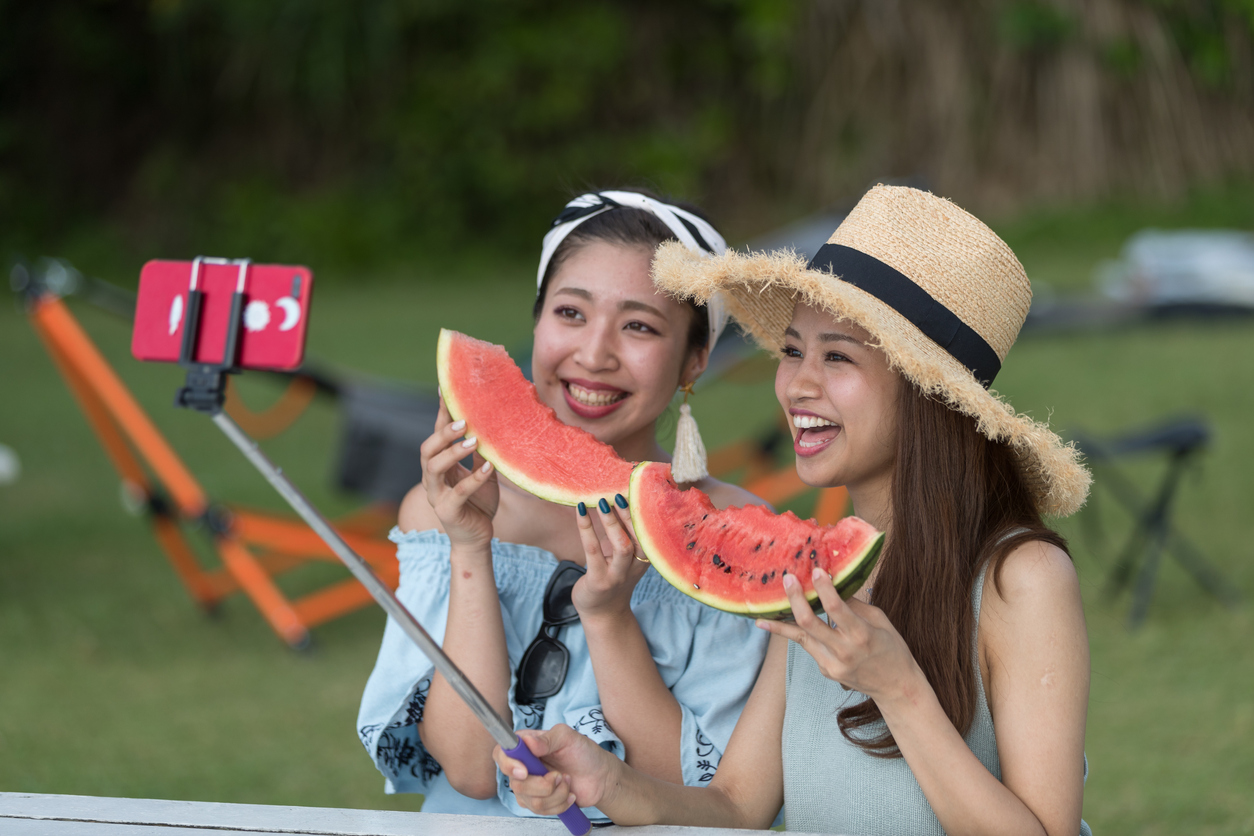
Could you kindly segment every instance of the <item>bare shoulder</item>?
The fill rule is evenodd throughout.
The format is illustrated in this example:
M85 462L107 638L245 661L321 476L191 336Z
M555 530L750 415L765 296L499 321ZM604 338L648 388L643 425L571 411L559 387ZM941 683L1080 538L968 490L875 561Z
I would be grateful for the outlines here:
M698 482L696 486L708 495L716 508L722 509L730 507L745 507L749 505L757 505L771 507L766 501L741 487L709 477Z
M1017 547L1006 556L998 577L997 596L1012 605L1019 604L1043 597L1079 599L1080 591L1078 576L1070 556L1055 545L1041 541L1030 541Z
M1070 557L1058 547L1038 540L1019 545L1006 557L996 585L991 574L986 580L982 603L979 629L982 642L992 651L1021 650L1021 645L1051 646L1077 652L1081 645L1087 649L1087 638L1079 579Z
M408 492L402 501L398 514L398 527L405 532L435 529L443 531L442 525L431 506L426 494L425 487L420 483Z

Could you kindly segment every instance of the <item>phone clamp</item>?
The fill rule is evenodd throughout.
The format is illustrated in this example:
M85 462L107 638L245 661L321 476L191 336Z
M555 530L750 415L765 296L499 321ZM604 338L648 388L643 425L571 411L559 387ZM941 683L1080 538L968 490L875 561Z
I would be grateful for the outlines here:
M226 375L238 372L237 359L239 331L243 317L245 288L250 259L228 259L197 256L192 263L185 320L178 364L187 369L185 384L176 394L175 405L212 415L221 413L225 399ZM232 298L222 358L217 364L195 361L195 351L199 336L201 310L204 294L199 288L201 264L236 265L239 269L237 284Z

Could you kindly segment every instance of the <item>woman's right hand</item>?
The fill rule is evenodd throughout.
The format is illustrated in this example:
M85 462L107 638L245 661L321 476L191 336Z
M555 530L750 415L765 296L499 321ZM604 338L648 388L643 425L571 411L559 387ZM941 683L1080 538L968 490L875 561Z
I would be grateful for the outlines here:
M556 816L575 804L581 807L597 806L604 800L613 772L622 762L594 742L566 725L557 725L546 731L519 731L519 735L534 755L542 759L550 771L544 776L530 775L522 762L506 756L499 745L494 748L493 757L502 773L509 777L509 785L520 805L534 813L547 816Z
M499 485L494 467L477 453L477 438L462 438L465 427L465 421L453 422L441 397L434 433L421 445L421 463L423 471L423 483L427 497L452 545L487 546L493 537L493 519L499 504ZM459 462L473 452L474 470L469 470Z

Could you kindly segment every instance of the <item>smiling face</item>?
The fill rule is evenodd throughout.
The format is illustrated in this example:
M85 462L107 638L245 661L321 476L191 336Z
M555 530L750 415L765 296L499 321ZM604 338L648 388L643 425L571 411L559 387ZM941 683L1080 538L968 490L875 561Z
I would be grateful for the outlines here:
M630 460L641 460L655 456L654 423L669 404L678 387L693 380L705 369L706 350L689 351L688 336L693 314L690 308L656 292L650 277L652 249L592 241L573 251L550 278L534 331L533 377L540 399L555 410L560 421L583 428Z
M818 486L846 486L857 504L858 495L873 490L887 495L895 459L897 403L903 379L889 368L884 352L869 345L871 337L864 329L814 308L798 304L785 337L781 360L776 377L776 394L792 425L797 472L805 483Z

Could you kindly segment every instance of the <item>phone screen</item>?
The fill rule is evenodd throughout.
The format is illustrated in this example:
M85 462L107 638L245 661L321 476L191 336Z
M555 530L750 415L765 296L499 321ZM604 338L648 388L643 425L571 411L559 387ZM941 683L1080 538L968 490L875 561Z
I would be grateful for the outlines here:
M244 305L238 340L237 364L238 368L290 370L300 367L303 358L313 281L311 270L302 266L248 264L244 279ZM133 356L142 361L178 362L181 352L193 262L152 260L144 265L141 272L131 348ZM196 287L203 292L198 339L193 356L196 362L215 364L222 362L233 295L240 279L239 264L200 262Z

